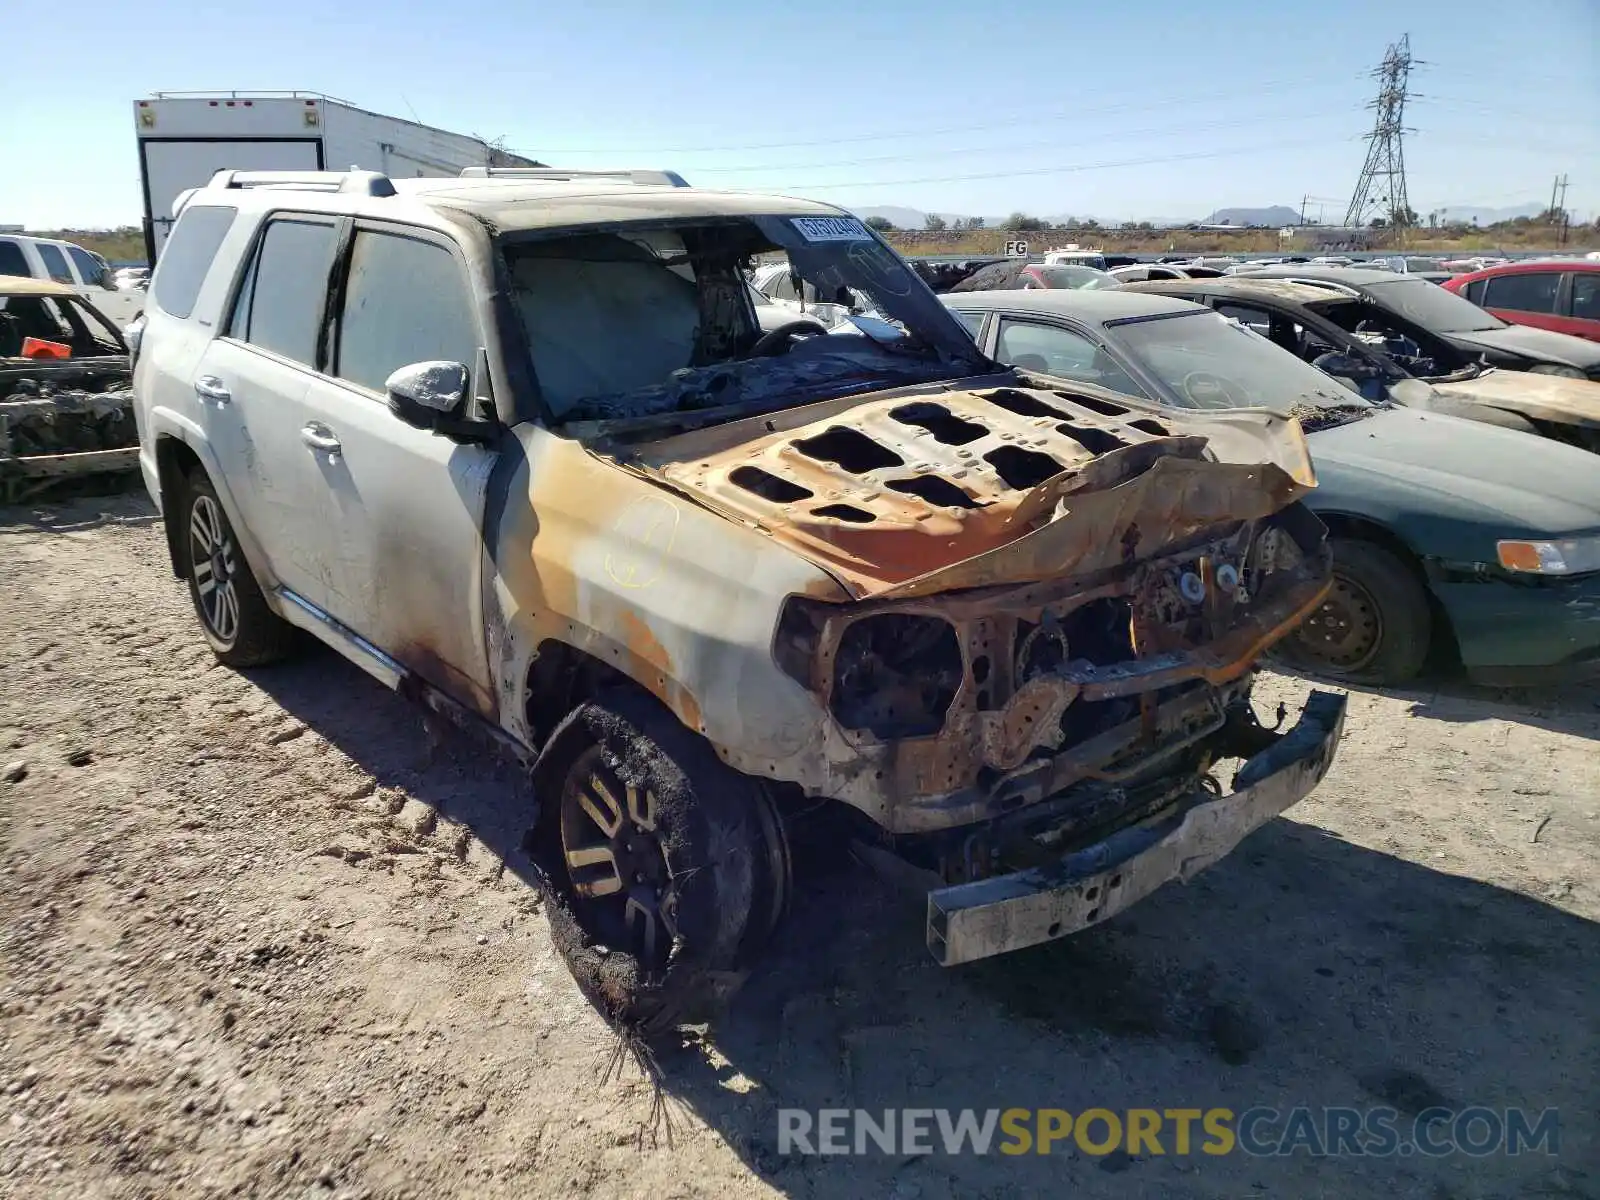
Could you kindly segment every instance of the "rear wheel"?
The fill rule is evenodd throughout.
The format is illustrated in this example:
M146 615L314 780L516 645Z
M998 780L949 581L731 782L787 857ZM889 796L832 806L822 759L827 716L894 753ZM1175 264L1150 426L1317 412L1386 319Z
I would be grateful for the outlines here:
M742 980L744 968L764 944L781 915L788 888L788 864L781 829L764 788L720 763L709 747L652 699L628 691L614 691L581 706L556 731L536 770L535 785L541 807L540 825L530 834L530 848L546 896L553 938L583 992L609 1020L649 1037L682 1023L711 1017Z
M296 630L271 611L243 553L215 489L203 472L197 471L188 477L177 511L184 554L184 567L191 598L204 635L218 660L231 667L262 666L285 658L296 648Z
M1427 594L1413 571L1396 554L1381 545L1362 539L1332 538L1334 584L1324 603L1282 645L1280 656L1292 665L1335 679L1394 686L1413 678L1421 671L1431 646L1432 620Z

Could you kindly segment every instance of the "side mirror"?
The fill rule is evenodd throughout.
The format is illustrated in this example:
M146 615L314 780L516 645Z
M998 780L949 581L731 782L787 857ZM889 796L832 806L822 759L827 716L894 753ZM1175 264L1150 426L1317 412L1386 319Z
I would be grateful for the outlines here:
M422 428L432 428L438 417L459 416L464 405L468 383L468 370L462 363L439 361L423 361L399 368L389 376L385 383L391 411L406 423Z
M423 361L399 368L385 380L389 409L399 420L413 427L465 442L485 442L493 437L497 427L496 422L476 419L466 415L470 375L467 367L461 363L445 361Z

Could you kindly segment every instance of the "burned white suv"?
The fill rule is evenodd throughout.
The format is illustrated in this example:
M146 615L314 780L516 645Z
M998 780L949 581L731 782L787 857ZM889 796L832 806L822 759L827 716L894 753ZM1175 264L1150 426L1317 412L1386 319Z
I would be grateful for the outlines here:
M1262 728L1249 705L1256 657L1318 605L1330 581L1323 529L1295 499L1315 482L1297 424L1264 414L1139 418L1090 385L1071 389L993 364L896 253L854 217L819 203L526 169L471 179L391 181L378 174L221 176L187 199L156 271L135 376L143 469L207 641L225 664L264 664L289 652L303 629L428 706L485 729L531 765L539 805L527 839L560 947L588 994L613 1018L654 1028L692 1015L735 983L784 914L790 890L789 837L798 814L837 809L878 849L925 869L930 950L948 965L1071 934L1202 868L1313 788L1330 766L1342 723L1343 699L1317 692L1287 733ZM778 252L822 293L861 292L878 312L824 334L810 318L762 331L744 277L756 255ZM1216 772L1225 759L1243 759L1226 787Z

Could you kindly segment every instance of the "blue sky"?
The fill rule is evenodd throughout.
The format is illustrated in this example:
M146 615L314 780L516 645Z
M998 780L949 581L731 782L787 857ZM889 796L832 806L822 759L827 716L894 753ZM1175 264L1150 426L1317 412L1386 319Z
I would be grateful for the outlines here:
M1311 194L1310 214L1340 218L1362 161L1373 69L1388 42L1408 32L1419 60L1406 154L1414 208L1547 202L1554 174L1569 173L1568 207L1591 216L1600 210L1600 0L1352 0L1315 9L1278 0L1110 4L1032 0L990 6L939 0L767 5L688 0L590 0L582 6L470 0L405 8L373 0L309 7L242 0L200 7L189 0L76 0L63 54L12 55L0 84L0 223L87 227L134 223L141 216L130 102L157 89L251 88L320 90L378 111L493 138L561 165L671 166L697 184L799 193L854 206L896 205L955 213L1199 217L1222 205L1294 204Z

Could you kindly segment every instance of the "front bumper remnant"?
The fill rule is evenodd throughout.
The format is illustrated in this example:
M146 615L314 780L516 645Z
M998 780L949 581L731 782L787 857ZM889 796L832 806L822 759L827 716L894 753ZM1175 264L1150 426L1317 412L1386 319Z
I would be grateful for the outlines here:
M1049 865L937 889L928 893L927 943L935 959L947 967L1060 938L1106 920L1174 879L1186 881L1230 853L1250 832L1282 813L1314 789L1330 769L1342 731L1347 701L1343 695L1315 690L1293 729L1239 767L1231 794L1220 797L1198 790L1165 819L1120 830Z

